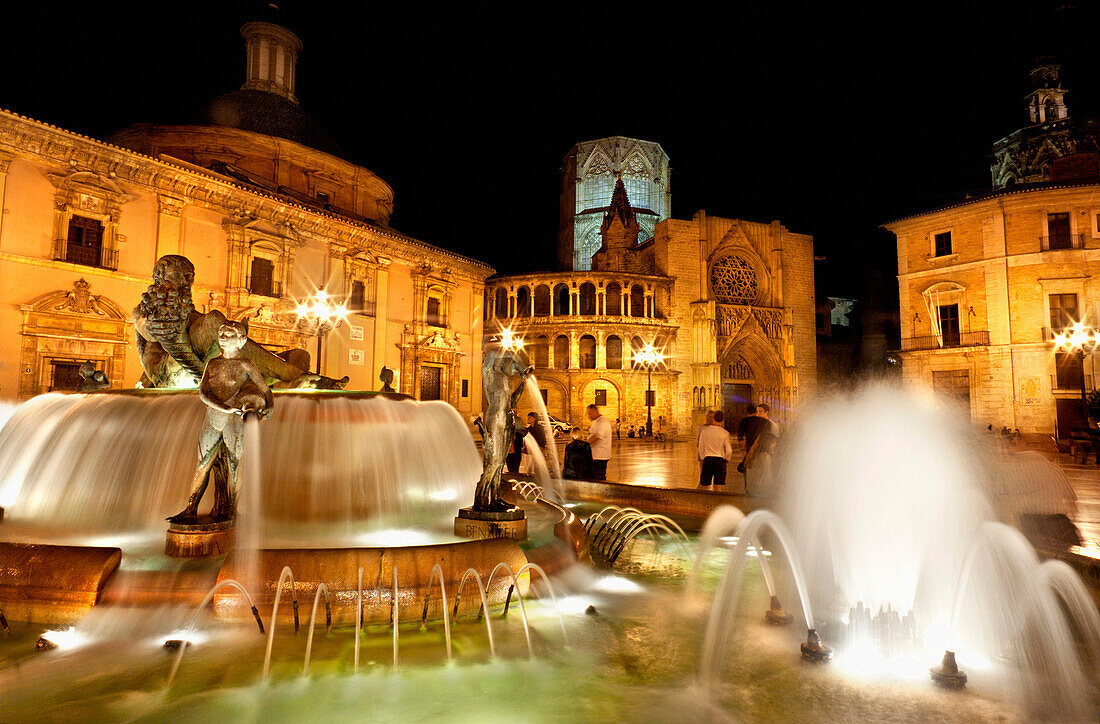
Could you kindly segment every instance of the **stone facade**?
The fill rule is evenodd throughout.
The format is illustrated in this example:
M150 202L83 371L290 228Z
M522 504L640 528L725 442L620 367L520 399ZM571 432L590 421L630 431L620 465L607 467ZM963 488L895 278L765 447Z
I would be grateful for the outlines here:
M797 405L813 393L816 382L813 257L812 237L790 232L778 222L767 224L716 217L699 211L691 220L667 219L656 224L652 238L639 243L641 224L630 205L623 183L618 183L601 224L601 248L593 257L593 271L523 274L489 279L486 288L486 337L505 326L524 336L550 414L584 428L583 408L599 399L605 416L635 425L645 425L648 370L634 364L633 350L648 343L664 351L666 362L651 374L655 391L654 427L662 417L664 433L691 438L709 409L725 409L730 426L735 425L748 401L770 403L775 418L789 421ZM523 400L520 413L531 409L532 400Z
M318 336L295 315L296 304L322 288L352 310L348 320L322 338L320 372L332 377L350 376L349 389L376 390L381 366L397 369L397 391L447 400L468 416L481 410L481 352L483 280L493 272L489 266L401 234L388 226L393 190L372 172L303 142L321 136L296 106L293 65L301 44L286 29L250 23L242 30L251 51L244 96L228 94L238 110L283 109L278 119L255 114L248 125L135 126L112 136L113 143L105 143L0 110L0 342L0 399L19 399L68 386L75 365L93 359L116 387L132 387L141 376L129 313L148 284L155 259L164 254L184 254L195 263L194 304L201 312L216 308L232 318L250 317L250 336L275 351L301 347L316 355ZM284 52L252 52L282 42Z
M936 211L905 218L885 225L897 236L903 379L908 383L960 400L977 423L1020 429L1022 433L1064 434L1080 420L1080 368L1071 359L1056 356L1051 336L1075 319L1095 328L1100 322L1100 288L1095 280L1100 272L1100 183L1066 183L1027 189L1007 190ZM1092 387L1093 364L1090 357L1084 368L1085 382Z

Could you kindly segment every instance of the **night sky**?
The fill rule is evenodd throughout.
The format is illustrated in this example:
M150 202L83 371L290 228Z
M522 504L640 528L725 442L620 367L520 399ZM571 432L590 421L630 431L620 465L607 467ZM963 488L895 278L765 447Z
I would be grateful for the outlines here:
M896 272L892 237L876 228L890 218L988 188L991 142L1023 124L1029 70L1037 54L1054 53L1062 64L1071 116L1098 114L1100 91L1094 56L1100 27L1095 6L1046 3L966 4L905 3L901 11L884 3L861 8L822 3L811 10L771 2L761 9L696 10L679 14L675 2L655 14L641 3L599 11L557 3L446 6L406 3L399 9L375 3L281 2L282 17L303 40L296 89L303 108L326 128L351 160L375 171L395 188L395 229L488 262L503 272L554 268L561 157L578 141L616 134L659 141L671 157L673 216L688 219L695 210L756 221L780 220L790 229L815 235L820 295L860 295L870 265L889 281ZM178 122L211 98L243 83L244 47L237 31L253 3L141 3L32 4L21 25L11 23L0 46L0 106L98 139L133 122Z

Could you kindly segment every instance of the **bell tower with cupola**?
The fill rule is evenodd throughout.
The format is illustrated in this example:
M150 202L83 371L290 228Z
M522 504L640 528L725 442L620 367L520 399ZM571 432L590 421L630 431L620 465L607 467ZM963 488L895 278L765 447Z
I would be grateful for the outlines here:
M1048 58L1040 58L1035 68L1031 71L1032 91L1027 97L1028 101L1028 114L1031 124L1048 123L1068 118L1068 110L1064 100L1064 94L1059 77L1060 66L1054 63Z

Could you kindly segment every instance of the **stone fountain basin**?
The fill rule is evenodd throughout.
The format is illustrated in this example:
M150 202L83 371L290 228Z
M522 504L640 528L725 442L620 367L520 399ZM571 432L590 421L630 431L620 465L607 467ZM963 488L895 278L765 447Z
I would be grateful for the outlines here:
M419 620L423 614L425 597L429 597L429 618L440 618L442 603L439 574L432 575L436 565L440 565L449 607L453 607L458 586L467 569L474 568L486 584L494 568L502 561L517 572L528 560L517 542L505 539L473 541L400 547L262 550L252 555L236 551L230 553L219 570L217 581L232 579L243 582L250 580L250 559L255 562L260 587L253 592L254 602L266 621L270 619L278 581L284 566L291 568L302 620L307 620L319 584L324 582L332 597L333 624L354 624L357 605L358 569L363 568L363 592L364 624L389 622L393 596L394 569L398 580L398 613L401 621ZM214 597L214 614L218 619L245 622L253 618L244 596L232 588L224 588ZM494 578L486 593L490 605L502 605L512 583L511 577L502 569ZM475 613L482 603L472 574L461 594L459 613ZM293 622L290 579L284 583L277 620L282 623ZM520 595L526 595L530 585L530 574L525 572L518 577Z

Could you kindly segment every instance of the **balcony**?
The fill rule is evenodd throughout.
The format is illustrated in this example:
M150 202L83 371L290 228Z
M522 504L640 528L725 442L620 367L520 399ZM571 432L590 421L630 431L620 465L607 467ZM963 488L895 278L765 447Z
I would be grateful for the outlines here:
M1060 369L1058 373L1051 375L1051 390L1056 393L1061 392L1068 392L1080 394L1081 386L1081 372L1079 367L1066 365L1066 367ZM1084 375L1085 389L1090 390L1094 389L1092 375Z
M953 335L949 333L942 336L942 344L940 338L935 336L928 336L905 338L901 339L901 352L932 350L947 348L983 346L989 345L989 331L971 331L958 333Z
M118 250L100 247L69 244L66 239L55 240L52 259L85 266L107 269L113 271L118 269Z
M283 286L280 281L272 280L254 280L250 277L247 281L247 288L250 294L272 298L283 298Z
M1060 234L1062 235L1044 236L1039 237L1042 251L1062 250L1071 249L1081 249L1085 248L1087 235L1083 234Z

